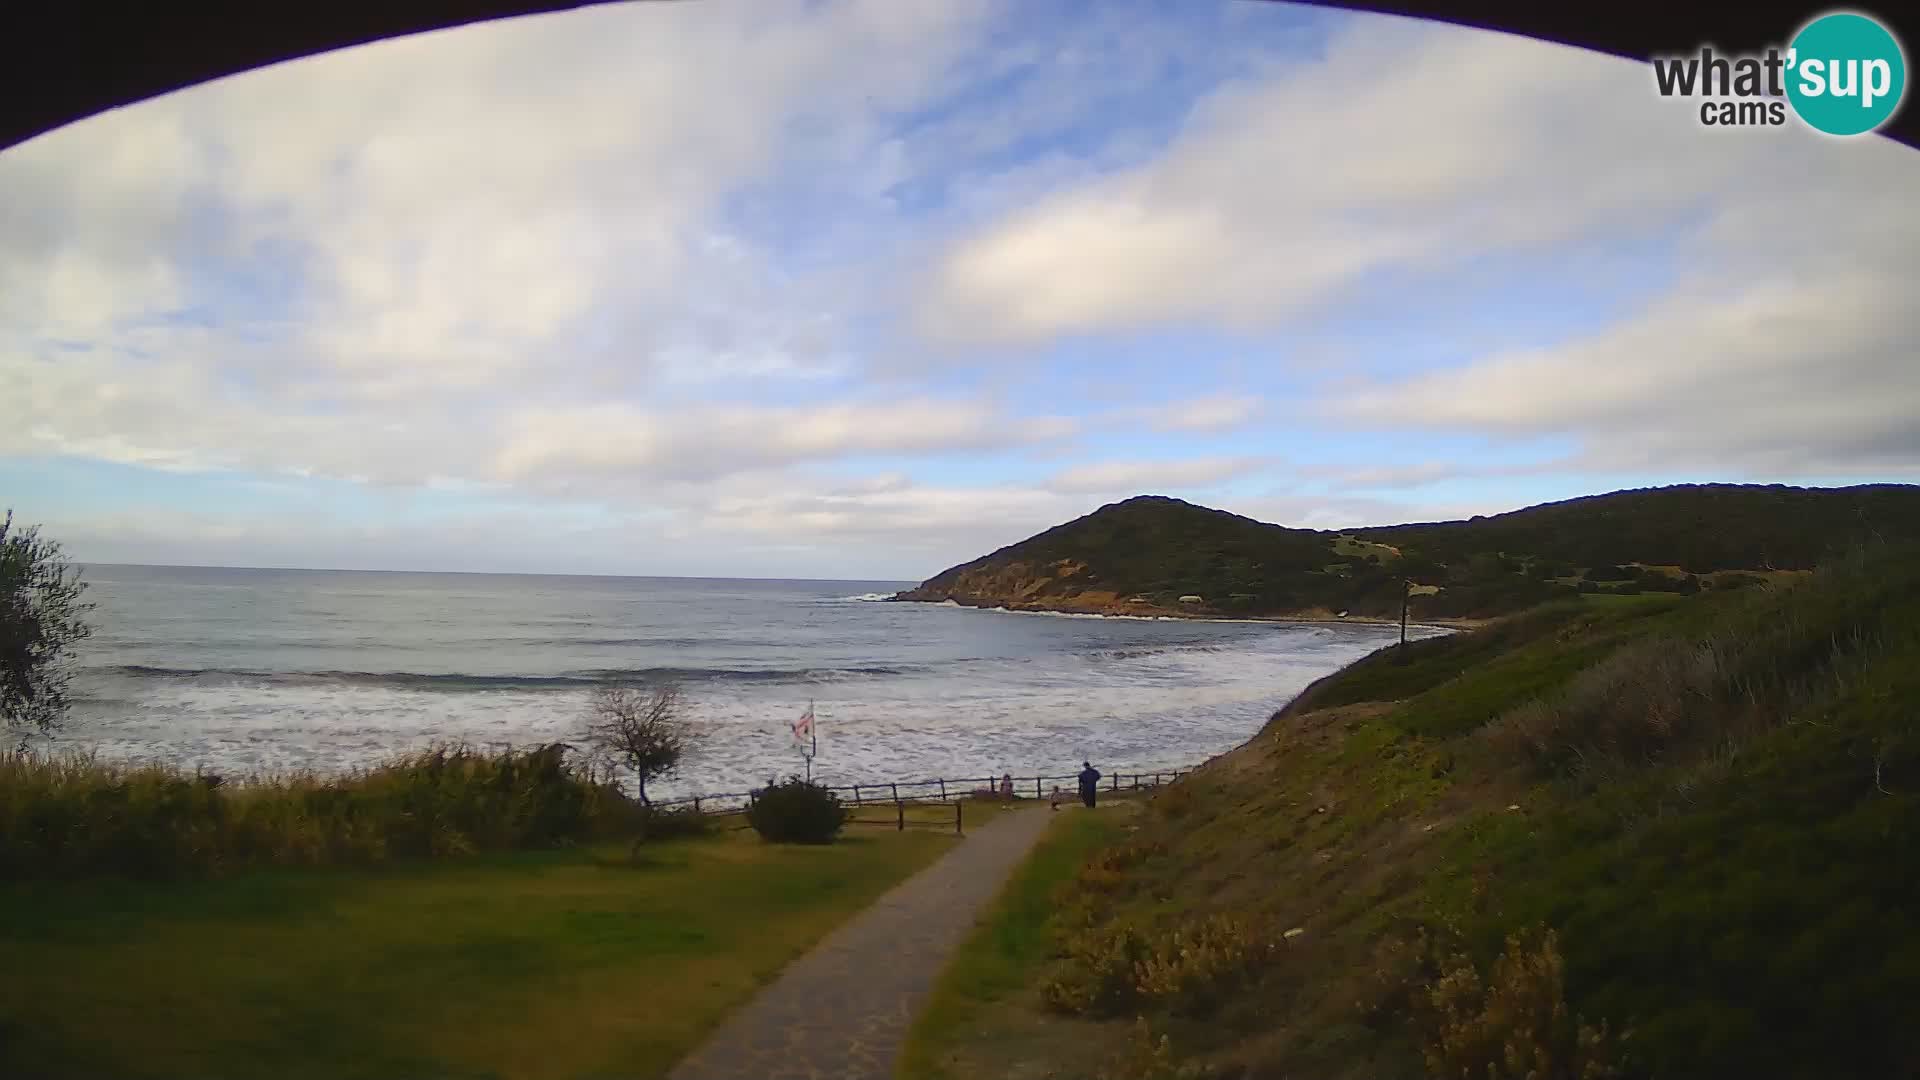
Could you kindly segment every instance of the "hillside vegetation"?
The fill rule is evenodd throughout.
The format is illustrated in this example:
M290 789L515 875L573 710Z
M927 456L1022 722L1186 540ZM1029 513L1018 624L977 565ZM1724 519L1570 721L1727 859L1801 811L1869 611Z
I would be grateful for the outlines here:
M1910 545L1859 552L1797 579L1738 591L1558 601L1473 631L1384 650L1312 685L1249 742L1155 796L1132 835L1094 857L1057 901L1052 954L1028 988L1033 1029L1059 1031L1056 1060L1027 1063L1021 1075L1144 1077L1507 1078L1908 1076L1920 1071L1920 1032L1910 1021L1920 990L1920 756L1911 707L1920 697L1920 550ZM995 1070L993 1043L1036 1045L1012 1030L975 1048L980 1068ZM1096 1045L1129 1047L1110 1061L1085 1056Z
M1486 518L1332 532L1287 528L1161 496L1129 498L937 575L898 598L993 607L1128 614L1396 617L1407 580L1415 584L1409 606L1415 620L1482 619L1581 594L1695 593L1704 588L1741 585L1806 571L1823 557L1856 541L1920 539L1920 487L1893 484L1818 490L1775 486L1707 485L1626 491L1549 504Z

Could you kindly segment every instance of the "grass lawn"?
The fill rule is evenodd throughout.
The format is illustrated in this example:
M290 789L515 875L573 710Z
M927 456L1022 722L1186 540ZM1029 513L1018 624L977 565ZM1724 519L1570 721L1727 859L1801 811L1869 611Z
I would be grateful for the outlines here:
M728 1012L832 927L947 850L954 839L931 830L865 829L826 847L781 847L744 832L658 844L633 865L622 846L411 863L370 870L279 871L181 883L49 882L0 884L0 1076L261 1078L567 1078L660 1075Z
M1132 800L1103 800L1099 812L1063 808L1058 819L1019 868L948 965L909 1034L898 1075L904 1080L937 1080L964 1075L991 1075L954 1063L954 1050L998 1040L987 1032L998 1028L990 1016L1033 984L1035 970L1047 959L1052 943L1046 928L1056 889L1074 875L1092 853L1117 839L1138 807Z

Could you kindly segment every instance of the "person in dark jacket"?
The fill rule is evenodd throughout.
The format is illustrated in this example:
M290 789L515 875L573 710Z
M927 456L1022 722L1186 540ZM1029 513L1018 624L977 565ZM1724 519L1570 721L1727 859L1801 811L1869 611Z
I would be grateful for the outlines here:
M1083 762L1083 769L1078 775L1081 796L1085 805L1090 809L1096 806L1097 784L1102 774L1091 766L1090 762Z

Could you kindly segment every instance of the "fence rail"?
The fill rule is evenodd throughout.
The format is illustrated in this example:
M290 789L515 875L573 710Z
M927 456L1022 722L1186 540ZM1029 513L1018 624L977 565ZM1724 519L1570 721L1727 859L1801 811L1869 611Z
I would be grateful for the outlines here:
M891 825L898 829L928 824L945 828L945 820L921 816L910 819L906 808L951 804L955 811L952 821L956 833L962 828L965 801L1008 801L1049 798L1056 790L1062 799L1077 798L1078 773L1015 777L944 778L821 786L838 794L855 809L847 820L849 824ZM655 807L689 807L698 813L720 816L743 815L757 797L758 789L746 792L710 793L653 801ZM1192 772L1195 766L1103 774L1100 786L1110 792L1151 790ZM868 808L891 810L884 818L860 816ZM744 820L734 827L746 828Z

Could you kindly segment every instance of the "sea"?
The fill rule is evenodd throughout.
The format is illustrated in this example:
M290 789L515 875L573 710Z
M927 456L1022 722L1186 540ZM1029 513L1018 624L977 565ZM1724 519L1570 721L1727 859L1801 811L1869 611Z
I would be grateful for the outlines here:
M127 762L157 761L231 774L344 771L438 741L493 746L579 740L592 690L607 683L678 682L700 745L674 778L649 789L658 796L736 792L807 768L790 726L811 706L818 722L812 776L832 784L1073 773L1084 759L1112 774L1189 766L1242 743L1307 683L1397 639L1397 626L1044 615L887 600L911 582L505 575L89 565L84 570L96 633L81 648L70 718L43 746Z

